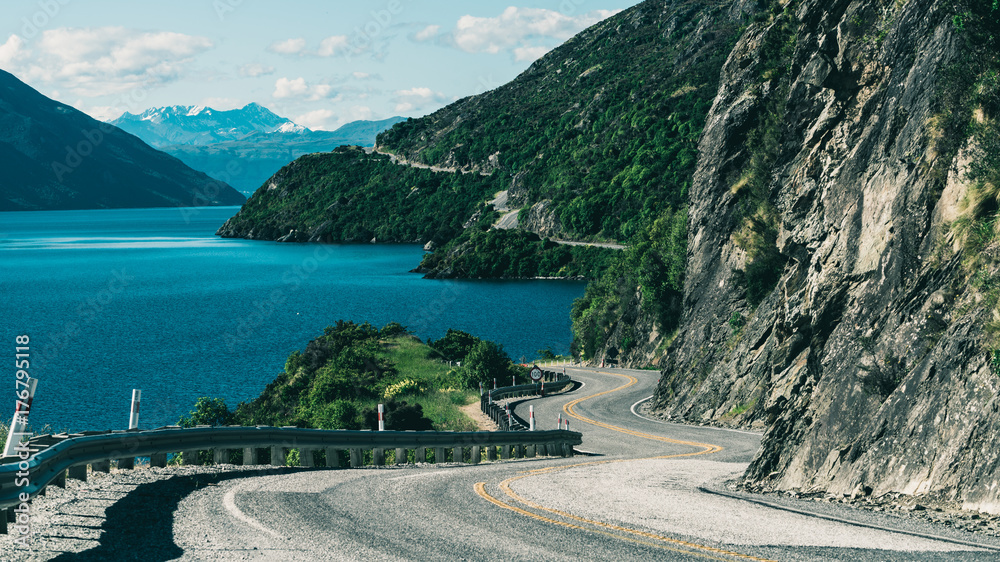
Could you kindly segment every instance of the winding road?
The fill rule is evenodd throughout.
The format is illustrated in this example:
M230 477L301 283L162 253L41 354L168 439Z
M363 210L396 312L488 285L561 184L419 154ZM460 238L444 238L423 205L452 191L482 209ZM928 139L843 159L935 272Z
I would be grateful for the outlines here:
M539 428L555 428L557 416L569 417L572 429L584 433L583 454L572 458L534 458L481 464L304 471L224 480L195 490L178 500L172 523L172 551L182 559L243 560L693 560L996 560L1000 543L915 521L822 504L822 518L727 496L724 483L741 475L760 443L758 434L666 423L641 417L633 406L650 396L657 372L572 368L566 371L583 384L569 392L519 403L515 411L525 419L532 404ZM800 501L793 510L810 510L813 503Z

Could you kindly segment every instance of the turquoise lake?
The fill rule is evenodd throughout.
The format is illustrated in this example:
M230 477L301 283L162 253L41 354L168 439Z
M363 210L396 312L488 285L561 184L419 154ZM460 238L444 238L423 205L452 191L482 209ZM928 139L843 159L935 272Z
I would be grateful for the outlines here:
M513 359L532 358L540 348L567 354L571 337L569 313L573 300L583 294L584 283L564 281L430 281L408 271L419 263L423 250L415 245L300 245L216 238L214 232L238 207L215 208L25 212L0 213L0 315L4 343L0 349L14 363L16 335L29 335L30 374L40 380L29 418L35 431L126 429L132 388L142 389L140 427L149 428L176 423L200 396L223 397L230 406L254 397L282 370L286 358L340 318L380 326L396 320L424 339L441 337L451 327L501 343ZM0 404L3 423L9 423L15 405L12 392ZM12 390L16 371L12 368L0 372Z

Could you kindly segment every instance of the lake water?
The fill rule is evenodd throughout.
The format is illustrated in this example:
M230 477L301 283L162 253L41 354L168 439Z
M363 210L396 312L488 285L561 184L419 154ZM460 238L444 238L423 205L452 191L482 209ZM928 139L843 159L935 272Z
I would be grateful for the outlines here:
M217 238L213 233L238 207L217 208L74 211L0 213L0 319L2 323L1 353L14 360L16 335L30 336L31 375L40 380L29 420L36 431L47 423L53 430L126 429L132 388L142 389L141 428L173 424L201 396L223 397L230 406L254 397L280 372L290 351L300 349L338 319L368 322L380 327L393 320L407 326L422 339L441 337L451 327L502 343L513 358L531 357L546 347L566 354L571 337L569 311L573 300L583 294L584 283L555 281L494 282L425 280L407 271L418 265L423 249L412 245L298 245ZM15 406L12 393L0 400L0 415L7 424ZM15 369L0 370L0 385L14 387Z

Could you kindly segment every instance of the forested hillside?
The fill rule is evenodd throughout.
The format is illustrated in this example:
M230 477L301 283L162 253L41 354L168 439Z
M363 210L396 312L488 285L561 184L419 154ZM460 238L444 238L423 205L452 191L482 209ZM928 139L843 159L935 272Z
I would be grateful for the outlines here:
M649 0L588 29L540 59L513 82L484 94L464 99L426 117L402 122L379 136L376 148L408 162L465 172L439 172L388 165L377 156L363 157L357 152L303 158L279 173L250 199L244 209L220 230L221 235L296 241L333 241L434 242L435 250L419 268L433 277L584 277L595 281L573 313L577 352L592 358L613 344L643 363L678 320L686 245L686 205L697 155L697 142L716 91L721 65L754 12L727 2ZM548 238L624 242L627 251L566 247L543 240ZM438 185L463 186L447 195L438 189L418 186L416 178ZM630 332L637 324L658 334L650 339ZM490 227L502 219L512 231ZM504 206L489 204L499 192ZM361 191L379 194L362 202ZM432 208L438 215L424 222Z

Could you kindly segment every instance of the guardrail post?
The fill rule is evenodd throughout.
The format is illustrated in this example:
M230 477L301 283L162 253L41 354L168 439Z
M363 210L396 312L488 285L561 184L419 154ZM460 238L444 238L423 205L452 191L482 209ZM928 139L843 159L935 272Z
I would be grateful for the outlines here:
M534 458L536 455L536 445L533 444L525 446L525 458Z
M562 457L573 457L572 445L566 442L561 443L562 453Z
M453 449L453 462L460 463L464 462L464 447L460 446L455 446Z
M135 459L134 457L127 457L118 459L118 463L117 465L119 469L134 469Z
M213 451L213 461L215 465L228 464L229 462L229 451L226 449L215 448Z
M85 482L87 481L87 464L77 465L69 467L68 472L68 477L74 479L79 480Z
M471 448L470 457L470 464L479 464L481 460L482 451L480 446L476 445Z
M199 450L187 450L181 452L183 465L188 466L193 466L198 464Z
M487 445L487 461L497 461L497 447L494 445Z
M436 447L434 450L435 457L434 464L440 464L445 462L446 455L444 447Z
M511 446L505 444L500 446L501 454L501 459L506 460L511 458Z
M110 473L110 461L105 460L103 461L96 461L91 464L93 472L97 472Z
M539 456L548 456L546 448L547 446L545 443L541 443L536 445L536 454Z
M61 488L66 488L66 470L62 470L51 482L57 486Z
M8 534L8 525L7 517L0 517L0 535L4 535ZM7 512L7 509L3 510ZM8 509L13 509L12 507Z
M255 447L245 447L243 450L243 459L242 464L245 466L251 465L255 465L259 464L259 450Z
M372 456L373 458L373 465L378 466L383 466L385 463L385 450L381 448L374 448Z
M395 465L402 465L407 463L407 448L395 448Z
M514 454L515 458L525 458L525 446L522 444L518 444L514 446Z
M285 455L284 448L280 446L271 446L271 453L270 466L284 466L286 460Z
M300 448L299 450L300 466L308 468L312 468L315 467L314 450L312 449Z
M150 467L156 467L163 468L167 466L167 453L155 453L150 455Z
M415 457L415 463L426 463L426 447L418 447L414 449Z
M16 514L14 506L10 506L4 510L5 514L4 515L3 520L8 523L12 523L16 522Z
M350 467L355 468L361 467L363 463L363 459L362 450L358 448L351 448L350 451Z
M325 448L326 464L326 468L340 468L340 456L339 449L331 448Z

